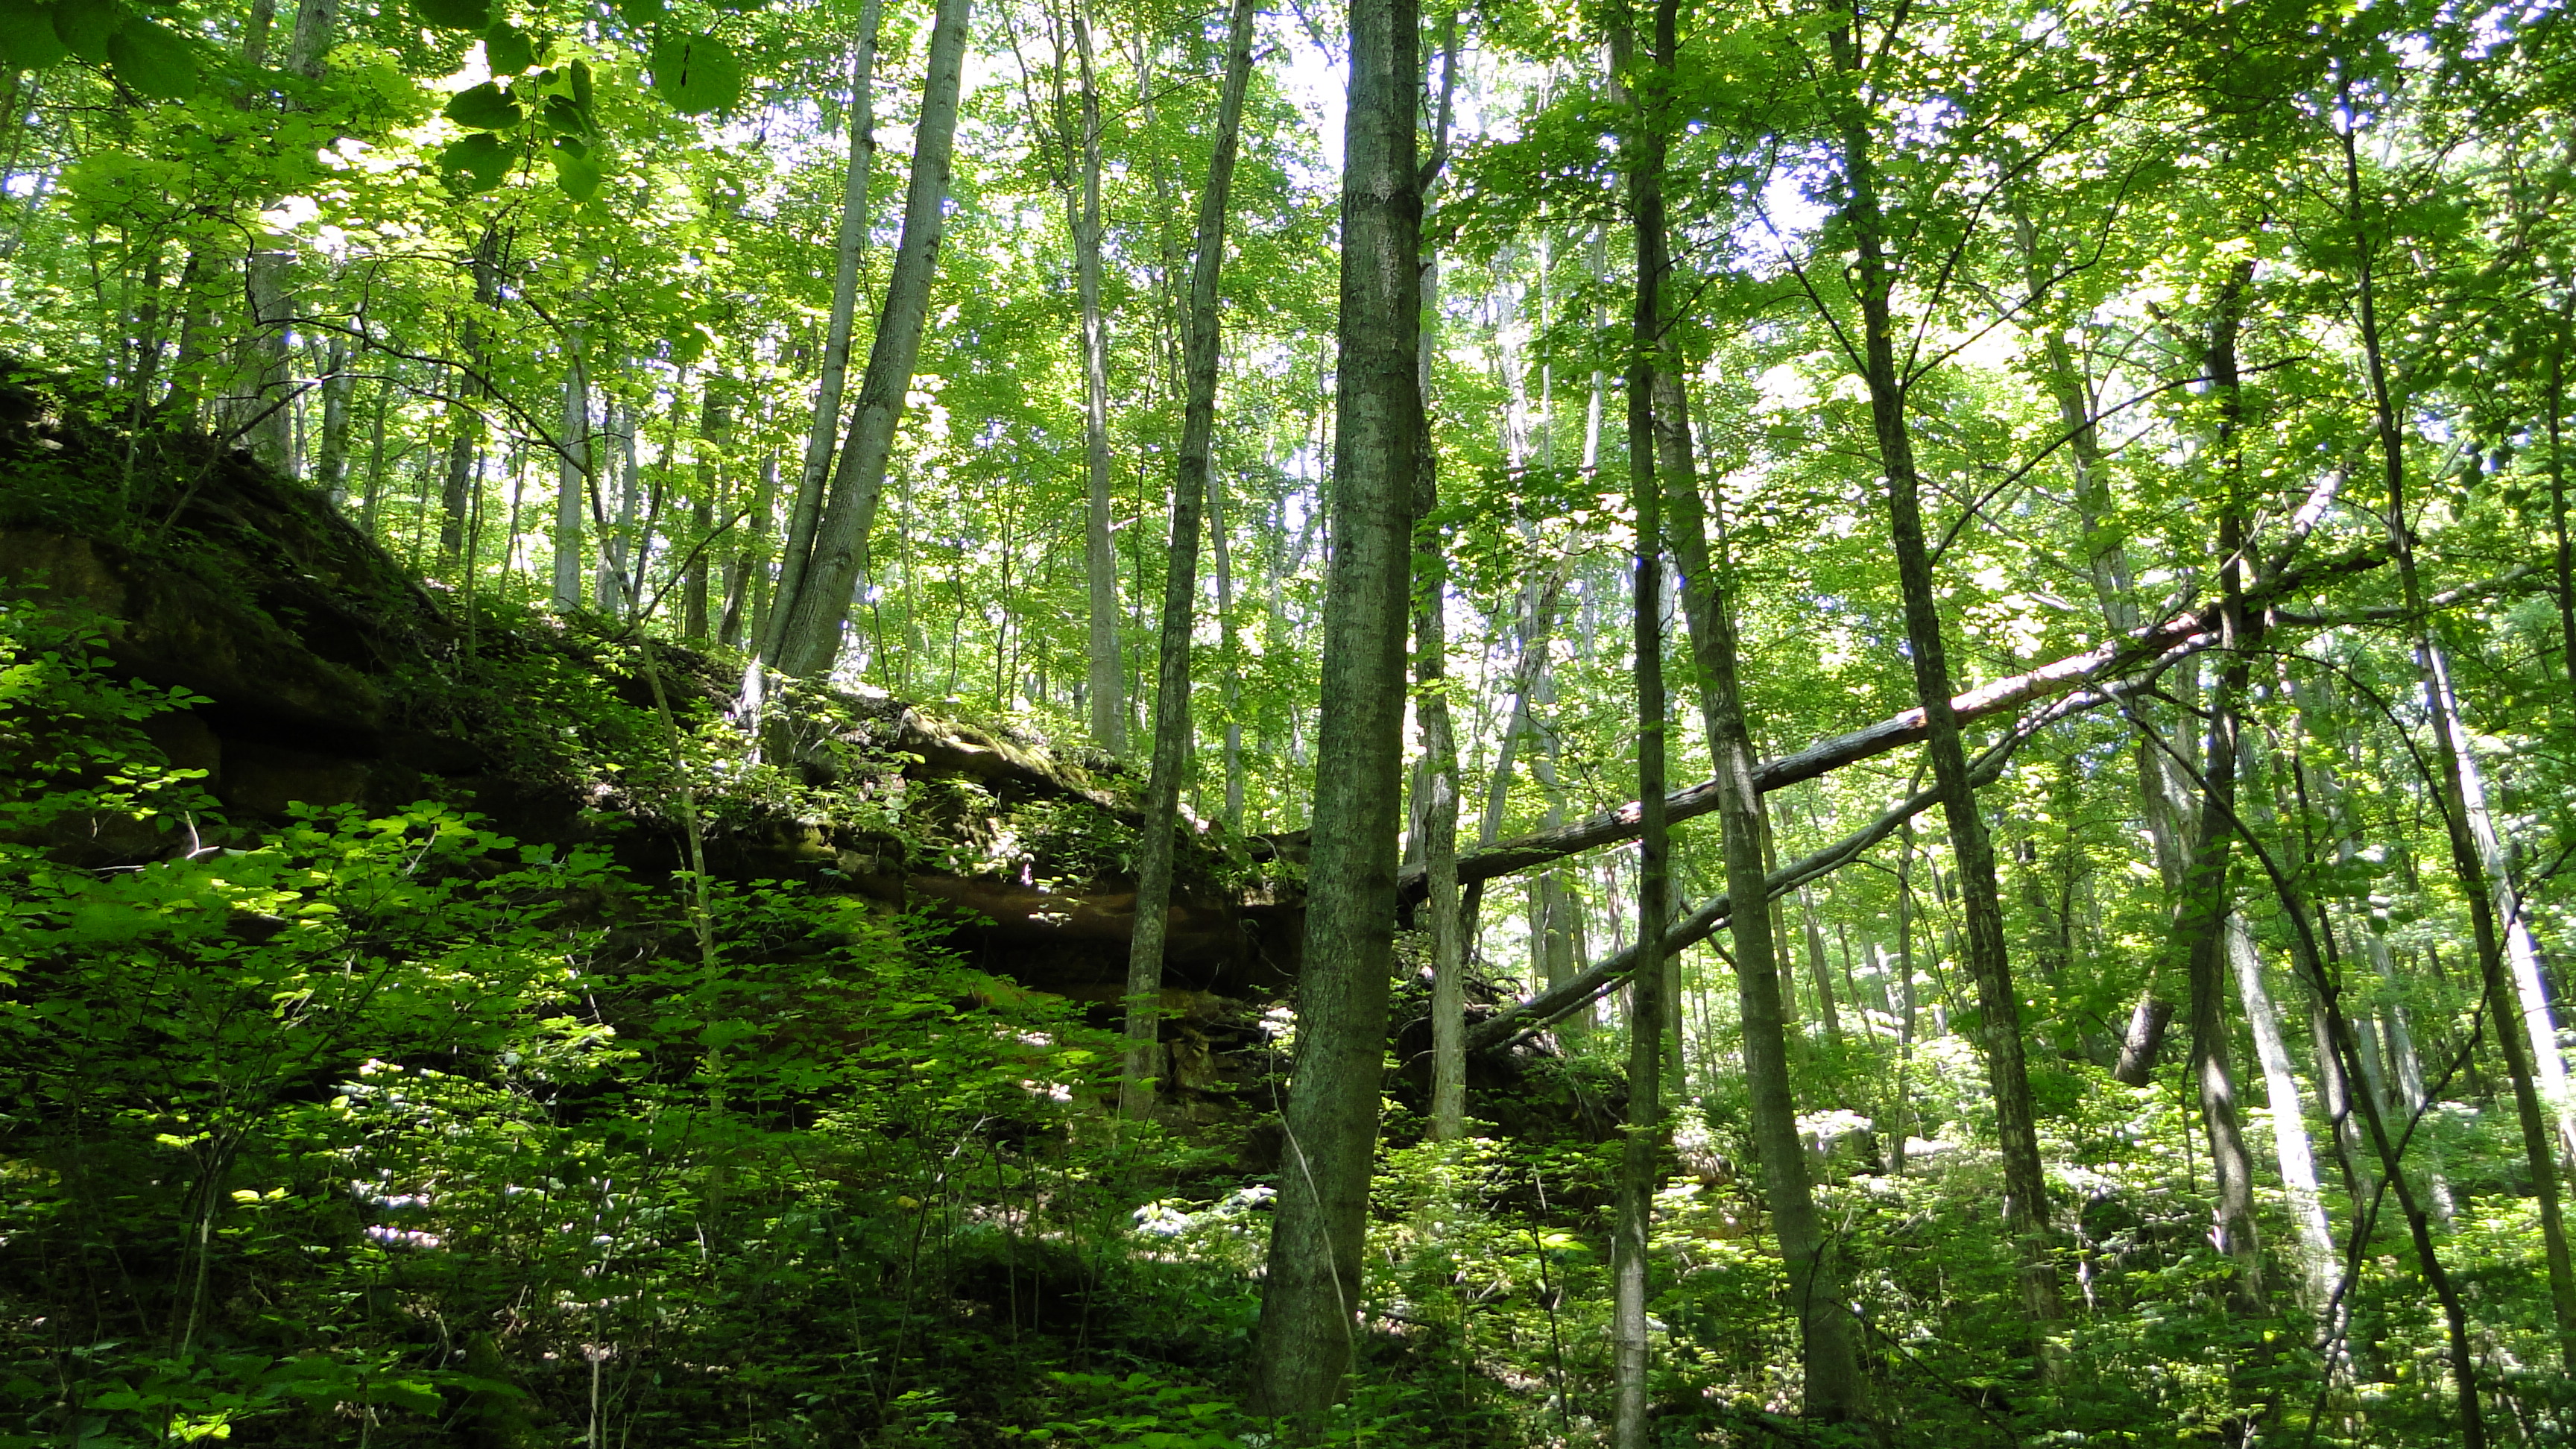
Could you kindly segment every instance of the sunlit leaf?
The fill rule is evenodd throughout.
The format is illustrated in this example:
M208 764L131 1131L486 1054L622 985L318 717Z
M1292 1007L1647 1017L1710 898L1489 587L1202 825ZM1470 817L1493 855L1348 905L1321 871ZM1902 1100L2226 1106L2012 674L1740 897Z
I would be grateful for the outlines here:
M525 118L522 109L510 100L496 82L486 82L459 93L445 109L444 115L457 124L487 131L509 130L515 127Z
M451 143L440 152L439 165L452 176L470 180L469 190L484 190L500 184L516 159L517 151L488 132L477 132Z
M177 34L140 17L129 20L107 43L115 77L140 95L155 99L178 100L195 93L199 79L196 59L187 41Z
M741 88L740 62L731 49L713 37L669 37L656 45L651 58L655 89L677 110L687 114L706 114L728 109L738 101Z
M493 24L486 30L484 40L487 65L495 75L516 74L525 71L536 63L535 47L528 36L505 22Z
M555 96L548 98L540 116L541 123L548 131L561 136L587 136L593 129L590 118L577 103L568 97Z
M598 160L576 141L567 138L558 141L551 153L558 186L574 200L586 202L595 197L603 181L604 169Z

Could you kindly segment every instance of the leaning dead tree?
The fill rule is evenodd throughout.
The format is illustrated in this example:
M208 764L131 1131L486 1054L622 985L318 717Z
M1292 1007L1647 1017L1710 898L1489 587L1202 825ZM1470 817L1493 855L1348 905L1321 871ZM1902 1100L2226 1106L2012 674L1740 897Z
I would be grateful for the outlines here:
M1973 762L1972 779L1979 788L1998 778L2016 749L2043 728L2143 692L2172 665L2220 644L2221 604L2213 602L2094 649L1957 695L1952 706L1962 722L1985 719L2044 703ZM1639 807L1632 802L1579 821L1509 840L1460 858L1461 880L1491 880L1636 837ZM1465 1041L1469 1050L1484 1050L1543 1028L1605 996L1628 978L1635 966L1634 949L1617 952L1531 998L1471 1025ZM1923 714L1919 707L1754 767L1755 783L1764 794L1891 751L1924 738ZM2281 568L2244 596L2247 610L2262 609L2283 625L2390 621L2392 610L2366 610L2357 615L2304 615L2282 607L2290 598L2386 563L2386 553L2367 548L2295 569ZM1938 790L1925 788L1890 806L1860 829L1765 876L1766 903L1846 865L1939 801ZM1727 925L1733 902L1723 893L1674 920L1663 938L1668 952L1699 943ZM2523 583L2534 571L2521 568L2427 598L2428 609L2491 595ZM1712 780L1666 795L1666 810L1674 821L1711 813L1717 808L1717 786ZM1408 905L1425 893L1419 869L1403 874L1399 886Z
M2221 605L2211 602L2092 649L1954 696L1951 707L1961 724L2008 714L2032 703L2166 667L2176 659L2216 643ZM1641 810L1635 801L1574 822L1507 840L1463 856L1457 861L1461 883L1496 879L1638 836ZM1825 739L1793 754L1761 762L1753 769L1756 787L1766 794L1923 740L1927 729L1919 706L1863 728ZM2385 564L2385 551L2364 549L2298 568L2282 570L2246 591L2245 608L2266 609L2339 579ZM1715 812L1719 802L1718 785L1712 779L1666 795L1667 818L1676 823ZM1400 899L1408 905L1421 899L1427 888L1421 868L1415 866L1399 876Z

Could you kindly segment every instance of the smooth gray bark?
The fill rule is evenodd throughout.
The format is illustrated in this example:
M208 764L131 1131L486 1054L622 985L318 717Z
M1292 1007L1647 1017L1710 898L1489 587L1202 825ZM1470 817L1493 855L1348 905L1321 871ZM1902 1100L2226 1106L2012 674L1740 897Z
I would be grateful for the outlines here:
M1146 1116L1152 1104L1157 1066L1161 983L1172 883L1179 794L1194 748L1189 703L1201 509L1210 478L1220 351L1219 278L1230 189L1251 65L1254 0L1234 0L1216 134L1207 184L1201 193L1190 295L1191 314L1183 433L1176 472L1161 628L1152 759L1141 831L1136 914L1130 948L1119 1112L1130 1119ZM1096 125L1096 98L1090 97L1086 64L1086 127ZM1096 143L1091 194L1096 204Z
M1421 836L1428 883L1428 928L1433 947L1431 1138L1455 1142L1465 1136L1464 979L1468 954L1456 869L1458 819L1462 797L1459 760L1448 695L1446 614L1447 570L1444 544L1432 519L1438 505L1437 454L1426 442L1418 457L1413 501L1417 557L1428 565L1414 582L1416 717L1423 737ZM1458 59L1456 13L1445 11L1438 26L1442 78L1422 198L1427 210L1438 193L1446 161ZM1421 263L1415 383L1427 414L1432 405L1439 315L1437 253L1426 248Z
M1351 1359L1385 1038L1397 856L1413 486L1424 423L1415 375L1420 207L1416 149L1417 7L1409 0L1353 0L1349 14L1349 81L1344 168L1334 475L1306 933L1294 1085L1284 1115L1286 1142L1253 1370L1255 1408L1270 1415L1316 1416L1338 1398Z
M289 71L307 79L319 78L324 69L323 61L333 43L339 6L338 0L300 0L295 15L286 66Z
M1637 944L1630 991L1627 1113L1617 1182L1612 1235L1614 1394L1613 1445L1618 1449L1647 1449L1654 1439L1649 1385L1651 1229L1663 1136L1663 1036L1667 1012L1664 932L1668 923L1670 841L1663 803L1666 791L1666 695L1663 666L1663 499L1656 472L1653 383L1662 342L1660 294L1666 268L1661 77L1641 71L1642 95L1630 83L1630 72L1640 67L1628 5L1623 1L1613 13L1609 50L1611 97L1624 112L1620 154L1634 234L1634 299L1626 345L1626 419L1629 497L1636 533L1631 602L1638 797L1642 804L1637 895ZM1660 72L1673 60L1677 0L1657 0L1652 67Z
M2427 634L2421 648L2455 756L2461 814L2487 876L2530 1052L2537 1094L2555 1123L2557 1152L2576 1155L2576 1095L2571 1095L2569 1075L2542 970L2540 949L2511 878L2510 864L2490 799L2485 773L2460 712L2448 652Z
M1128 722L1117 581L1117 561L1112 542L1111 464L1108 441L1107 331L1102 306L1101 111L1090 30L1084 7L1076 0L1071 18L1080 71L1080 202L1067 196L1075 264L1084 379L1085 466L1087 486L1085 569L1088 609L1086 664L1088 714L1094 741L1115 756L1129 753ZM1217 141L1231 170L1230 137ZM1205 266L1206 232L1201 230L1201 264ZM1203 492L1206 467L1203 455L1198 466ZM1206 227L1206 207L1203 195L1200 222ZM1194 556L1197 544L1194 532L1188 544ZM1197 309L1195 275L1191 308Z
M2486 1004L2496 1023L2493 1038L2506 1067L2538 1208L2562 1373L2576 1374L2576 1262L2571 1262L2550 1125L2538 1090L2521 999L2511 976L2489 871L2470 822L2462 760L2465 750L2448 704L2449 690L2415 562L2413 524L2408 514L2403 430L2383 351L2377 307L2374 244L2367 228L2356 138L2348 128L2341 133L2346 204L2355 232L2358 313L2387 505L2384 520L2407 614L2414 622L2414 647L2426 713L2432 723L2441 775L2438 785L2443 822L2459 886L2467 899ZM2464 1435L2483 1441L2475 1397L2474 1360L2463 1358L2460 1367Z
M933 20L902 234L890 273L854 418L796 590L781 589L775 609L784 617L774 662L781 671L796 678L827 677L840 653L842 631L862 570L895 436L913 380L941 239L971 0L939 0Z
M2244 654L2260 646L2260 619L2242 609L2247 544L2242 478L2238 460L2238 336L2252 264L2234 269L2214 303L2204 366L2220 409L2214 447L2225 491L2216 528L2222 595L2221 645L2228 653L2208 690L2200 813L2175 903L2173 952L2184 961L2191 1040L2189 1072L2197 1097L2213 1178L2213 1245L2238 1265L2230 1297L2240 1311L2260 1312L2266 1305L2254 1211L2251 1155L2244 1145L2230 1049L2232 1028L2225 992L2225 923L2229 915L2238 784L2240 708L2250 678Z
M247 448L256 460L281 473L289 470L292 433L290 343L292 317L286 282L294 256L290 240L278 235L256 232L244 264L245 327L235 357L233 377L221 412L230 439Z
M779 584L780 598L794 598L800 591L832 471L854 331L859 273L869 239L871 170L876 144L873 127L876 44L880 26L882 0L863 0L852 56L848 157L844 172L842 208L835 248L834 286L801 468L789 510ZM773 610L761 632L758 664L775 664L785 621L784 611Z
M632 405L612 395L603 419L604 439L609 449L593 475L599 486L593 500L603 532L592 583L596 609L612 619L625 614L632 594L630 558L638 507L639 483L635 440L639 423Z
M355 379L349 370L352 357L350 338L336 334L330 339L319 389L323 409L311 482L337 508L346 502L352 398Z
M1942 801L1965 908L1966 960L1977 991L1984 1052L1996 1110L2005 1181L2004 1218L2022 1259L2023 1308L2037 1335L2059 1316L2057 1282L2047 1251L2048 1209L2024 1050L2020 999L2013 982L1992 848L1977 800L1953 704L1946 650L1912 450L1907 382L1894 355L1893 268L1884 250L1869 118L1848 102L1841 134L1847 200L1843 212L1859 254L1850 279L1862 312L1862 355L1853 358L1867 386L1886 490L1908 647L1924 719L1926 751ZM1855 72L1862 64L1856 7L1854 28L1833 32L1836 67Z
M568 612L579 608L582 600L585 491L596 453L592 446L587 371L582 328L577 323L566 329L560 430L551 601L556 612Z
M1243 750L1241 675L1234 621L1234 590L1223 472L1210 468L1207 495L1208 530L1219 633L1219 652L1224 675L1223 696L1225 714L1221 744L1224 785L1223 819L1228 830L1237 835L1244 833L1246 777Z
M2265 1081L2269 1121L2285 1202L2298 1244L2297 1260L2302 1300L2313 1310L2325 1309L2332 1291L2335 1243L2321 1195L2294 1066L2283 1033L2280 1009L2267 984L2260 953L2242 913L2234 913L2225 926L2226 948Z

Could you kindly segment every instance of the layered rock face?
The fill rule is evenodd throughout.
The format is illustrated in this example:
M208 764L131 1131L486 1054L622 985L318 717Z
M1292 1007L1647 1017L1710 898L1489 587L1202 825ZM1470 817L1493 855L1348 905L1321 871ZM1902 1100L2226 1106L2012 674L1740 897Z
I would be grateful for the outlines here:
M607 843L637 872L669 871L684 857L676 823L581 746L581 730L619 712L653 720L645 646L683 725L703 725L731 710L739 663L676 646L620 640L613 621L554 621L422 583L315 492L194 439L125 440L46 418L25 392L0 411L0 607L49 609L91 619L119 671L201 697L193 707L152 718L145 729L174 765L202 771L234 830L253 832L304 805L391 811L427 797L451 800L521 839ZM953 942L981 967L1038 990L1109 1002L1123 982L1135 891L1101 841L1135 825L1117 778L1063 758L1043 741L944 719L883 695L802 690L780 703L759 744L790 791L706 800L705 843L710 870L738 878L798 878L883 901L940 910L956 924ZM1295 893L1274 888L1251 855L1277 860L1278 842L1249 842L1228 853L1195 830L1184 844L1183 890L1175 900L1168 975L1202 1058L1225 1036L1213 1000L1275 996L1293 979L1301 919ZM81 848L111 858L122 843L102 836Z

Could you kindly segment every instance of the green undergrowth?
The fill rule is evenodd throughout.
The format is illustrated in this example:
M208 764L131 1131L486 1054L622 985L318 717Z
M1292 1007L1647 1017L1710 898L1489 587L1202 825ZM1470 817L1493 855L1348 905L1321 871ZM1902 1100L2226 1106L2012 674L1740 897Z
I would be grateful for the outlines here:
M1104 1108L1117 1045L1063 1004L965 969L930 922L798 879L723 881L625 870L607 847L518 839L450 803L312 810L241 833L140 728L189 700L109 673L94 626L17 607L0 617L0 1445L1079 1445L1102 1449L1261 1449L1291 1438L1245 1407L1273 1180L1151 1129L1113 1130ZM1944 1146L1901 1176L1821 1155L1819 1200L1865 1327L1861 1347L1893 1444L2436 1444L2448 1422L2438 1318L2397 1272L2366 1276L2339 1340L2285 1288L2270 1316L2232 1314L2181 1101L2070 1067L2049 1124L2053 1189L2066 1318L2042 1328L2021 1307L1972 1053L1943 1038L1918 1056L1919 1130ZM1616 1134L1506 1135L1435 1145L1391 1103L1364 1260L1358 1374L1329 1442L1391 1445L1601 1444L1611 1373L1607 1235ZM1796 1331L1732 1082L1683 1108L1654 1232L1655 1403L1661 1444L1826 1445L1868 1442L1796 1419ZM2564 1442L2566 1388L2543 1375L2533 1230L2500 1155L2463 1140L2446 1159L2458 1202L2447 1245L2495 1333L2496 1397L2536 1444ZM587 706L618 718L630 800L671 812L674 769L720 775L717 747L649 740L612 682ZM1587 1062L1534 1068L1530 1093L1599 1106L1616 1082ZM2403 1237L2381 1220L2360 1251L2394 1264ZM1056 827L1106 850L1097 822L1059 810ZM2265 1203L2267 1240L2291 1241L2282 1203ZM2318 1394L2330 1360L2349 1387Z

